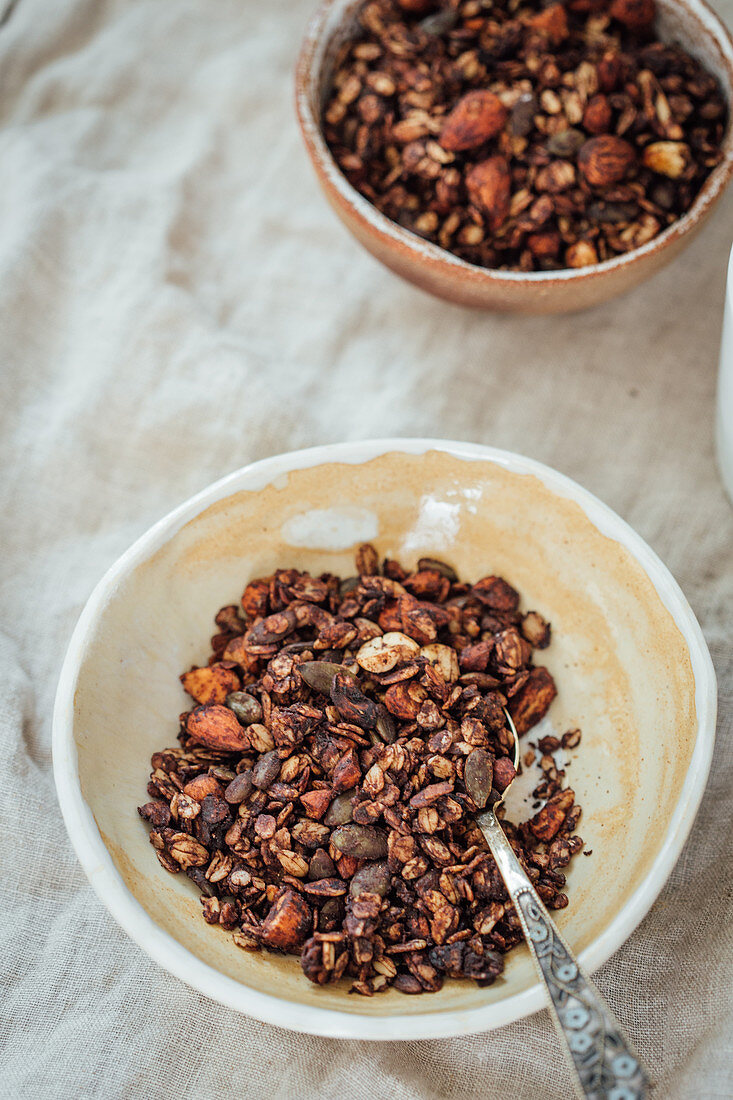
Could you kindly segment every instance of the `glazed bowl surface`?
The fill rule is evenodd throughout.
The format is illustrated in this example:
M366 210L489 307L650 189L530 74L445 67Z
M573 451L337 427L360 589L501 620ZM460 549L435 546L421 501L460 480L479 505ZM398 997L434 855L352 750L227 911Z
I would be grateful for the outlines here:
M568 874L569 907L556 914L560 929L591 972L621 945L652 905L680 853L704 789L714 738L716 695L712 664L698 624L675 581L653 552L622 520L582 488L557 472L519 455L470 444L408 439L347 443L282 455L241 469L192 498L148 531L115 564L95 589L75 629L62 670L54 714L54 766L59 800L71 839L96 893L131 937L164 968L220 1003L279 1026L331 1036L378 1039L415 1039L485 1031L537 1010L545 1003L524 946L510 953L504 976L489 988L449 980L438 994L410 997L392 991L368 999L348 994L348 983L317 988L304 978L297 957L242 951L225 932L202 921L197 890L184 875L170 875L160 867L135 808L144 801L151 752L176 742L178 715L188 704L178 680L179 672L206 659L215 610L238 599L247 581L282 566L350 574L355 547L369 539L381 553L411 564L424 554L449 560L465 579L498 572L520 589L524 609L536 608L552 621L553 641L542 656L559 686L544 732L582 728L583 742L573 756L568 777L584 810L579 831L593 855L575 857Z
M729 118L721 163L712 171L688 212L647 244L610 260L582 268L530 273L493 270L473 265L399 225L381 213L350 184L337 165L322 135L321 112L330 84L334 56L339 46L352 36L357 13L365 0L323 0L305 34L296 69L296 110L307 151L328 202L357 241L393 272L431 294L458 304L492 311L543 314L579 311L629 291L660 270L688 245L707 219L733 175L733 121ZM658 16L657 29L662 40L681 44L718 78L729 105L733 102L733 40L722 22L704 0L657 0Z

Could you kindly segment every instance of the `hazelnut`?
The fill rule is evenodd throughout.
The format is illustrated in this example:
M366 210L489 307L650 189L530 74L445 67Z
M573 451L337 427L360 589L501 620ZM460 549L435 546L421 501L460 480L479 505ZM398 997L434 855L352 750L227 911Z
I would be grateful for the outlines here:
M486 216L491 229L496 230L510 211L511 175L509 167L504 157L496 156L479 163L471 168L466 177L466 185L470 202Z
M462 151L477 147L498 134L502 129L508 117L508 112L498 97L491 92L477 90L468 93L461 98L445 120L439 139L441 146L452 152Z
M642 159L644 166L656 173L672 179L679 178L684 172L690 162L690 149L685 143L672 141L660 141L648 145L643 152Z
M582 125L587 132L596 135L606 133L611 129L612 111L610 105L605 95L600 94L592 97L586 106L583 116Z
M624 139L611 135L601 135L587 140L579 151L578 162L581 171L586 180L591 186L602 187L617 183L625 178L635 160L634 148Z

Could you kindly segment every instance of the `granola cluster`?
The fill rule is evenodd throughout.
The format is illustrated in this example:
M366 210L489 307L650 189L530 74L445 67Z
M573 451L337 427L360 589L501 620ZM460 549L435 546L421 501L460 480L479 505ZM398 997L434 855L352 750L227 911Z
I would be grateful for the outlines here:
M179 745L153 754L148 803L139 808L161 865L171 873L185 872L201 891L204 920L230 930L239 947L299 954L305 976L320 985L348 975L354 991L368 996L391 987L410 994L439 990L446 976L492 983L504 968L503 955L523 938L519 922L473 814L483 805L497 803L515 774L507 708L521 737L545 715L557 691L552 677L532 656L550 643L550 627L538 612L521 613L519 594L497 575L465 585L445 562L423 558L410 574L392 559L379 564L374 547L365 544L357 553L356 575L345 579L284 569L247 585L240 603L219 610L209 663L182 674L182 684L197 705L180 716ZM568 905L563 869L584 844L575 831L581 812L553 757L562 742L549 736L524 751L525 765L541 753L534 817L517 827L504 823L513 848L547 906L557 909ZM564 749L576 748L580 733L573 729L561 738Z
M655 39L655 0L569 0L544 5L537 0L368 0L360 10L356 35L340 51L323 117L324 136L341 170L354 187L390 219L469 262L483 267L524 271L578 268L621 255L650 241L688 210L710 172L720 160L727 119L726 103L716 79L681 48Z

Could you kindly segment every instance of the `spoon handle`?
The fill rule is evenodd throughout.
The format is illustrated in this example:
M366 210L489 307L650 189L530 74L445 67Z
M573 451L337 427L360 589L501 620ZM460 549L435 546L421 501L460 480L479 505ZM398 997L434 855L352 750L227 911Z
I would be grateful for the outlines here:
M556 927L517 858L493 810L489 809L477 815L476 819L489 845L516 910L537 969L547 988L553 1018L572 1067L579 1096L593 1100L641 1100L649 1094L649 1078L637 1055L605 1000L581 968Z

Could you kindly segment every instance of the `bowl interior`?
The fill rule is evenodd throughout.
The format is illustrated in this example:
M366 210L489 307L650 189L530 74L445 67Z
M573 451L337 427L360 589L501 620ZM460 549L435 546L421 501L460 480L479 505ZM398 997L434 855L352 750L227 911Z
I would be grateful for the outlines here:
M513 472L489 461L473 461L429 450L422 454L386 453L360 464L332 462L292 471L263 487L233 492L196 515L119 578L87 636L76 683L73 728L82 793L115 866L131 894L155 922L197 958L248 987L294 1003L371 1016L430 1014L485 1008L530 988L535 980L525 948L510 953L504 978L488 989L451 981L436 995L413 998L390 992L370 999L347 995L347 984L317 988L304 979L297 958L238 950L227 933L203 923L196 888L183 874L172 876L159 866L135 807L144 801L151 752L176 741L178 713L189 705L177 678L192 663L206 661L213 614L223 604L237 601L246 582L281 565L350 574L355 546L369 538L385 553L412 565L422 553L445 557L468 580L499 572L521 591L524 609L537 608L553 622L553 641L542 656L556 678L560 694L550 710L548 731L580 726L584 736L568 774L584 811L580 831L593 855L576 857L568 875L569 908L557 914L559 926L577 952L596 942L642 884L662 847L696 740L695 683L686 642L640 563L619 543L599 532L576 502L550 489L535 476Z

